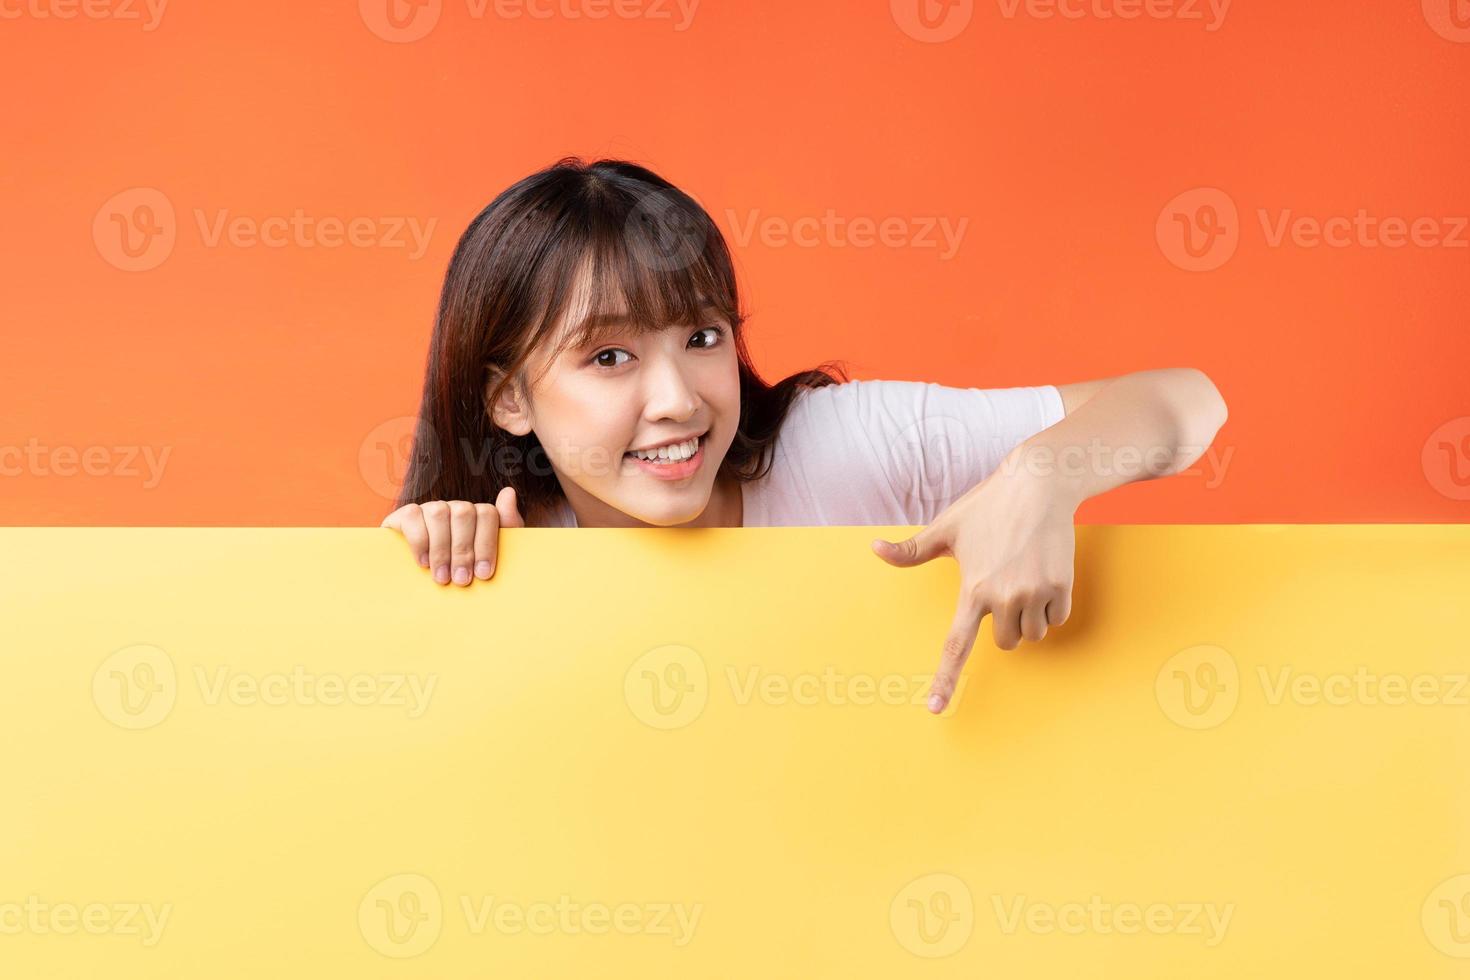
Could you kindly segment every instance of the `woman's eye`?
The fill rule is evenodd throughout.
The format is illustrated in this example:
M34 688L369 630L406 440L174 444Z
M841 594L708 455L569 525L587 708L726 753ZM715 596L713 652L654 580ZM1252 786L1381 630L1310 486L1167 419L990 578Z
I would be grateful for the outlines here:
M609 363L603 359L619 353L627 354L627 352L621 349L614 348L602 351L593 356L593 363L600 367L607 368L613 368L619 366L614 358L613 363Z
M724 330L716 326L710 326L699 331L693 336L697 337L703 334L712 333L716 336L702 346L706 348L716 346L724 336Z
M590 362L600 368L609 370L621 366L614 355L622 354L632 357L626 350L619 348L610 348L593 355ZM708 334L715 335L695 347L699 349L710 349L719 345L725 336L726 331L722 327L716 326L711 326L702 329L694 334L692 339Z

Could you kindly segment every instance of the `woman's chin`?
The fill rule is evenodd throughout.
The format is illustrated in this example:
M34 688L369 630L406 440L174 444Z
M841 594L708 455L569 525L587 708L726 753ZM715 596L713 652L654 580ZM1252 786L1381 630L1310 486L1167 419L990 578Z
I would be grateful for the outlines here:
M708 507L710 496L706 493L695 499L691 488L686 488L685 494L671 494L669 499L658 504L645 500L634 510L627 511L629 515L646 524L663 527L673 527L689 523L698 519ZM686 499L673 499L679 495Z

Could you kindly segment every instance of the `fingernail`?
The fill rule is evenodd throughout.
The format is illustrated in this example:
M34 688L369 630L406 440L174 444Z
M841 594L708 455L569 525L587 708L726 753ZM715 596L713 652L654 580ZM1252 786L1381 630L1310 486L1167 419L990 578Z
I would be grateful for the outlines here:
M483 580L489 578L491 569L489 561L485 560L481 560L476 563L475 569L475 573L477 577Z
M453 572L453 579L456 584L462 586L469 584L471 580L471 574L469 569L463 566L457 566Z
M438 584L447 584L450 579L449 569L447 565L440 565L435 569L434 574L435 579Z
M937 693L931 695L928 701L928 708L933 713L937 713L941 712L944 706L944 699Z
M428 568L430 560L428 554L426 553L418 555L418 561L422 568Z

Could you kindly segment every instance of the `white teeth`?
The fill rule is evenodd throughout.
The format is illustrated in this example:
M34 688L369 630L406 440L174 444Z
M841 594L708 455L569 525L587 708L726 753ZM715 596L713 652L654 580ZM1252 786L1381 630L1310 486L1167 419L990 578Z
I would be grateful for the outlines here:
M632 451L631 455L641 459L666 463L678 462L690 458L697 452L699 444L699 436L682 443L667 447L662 447L654 451Z

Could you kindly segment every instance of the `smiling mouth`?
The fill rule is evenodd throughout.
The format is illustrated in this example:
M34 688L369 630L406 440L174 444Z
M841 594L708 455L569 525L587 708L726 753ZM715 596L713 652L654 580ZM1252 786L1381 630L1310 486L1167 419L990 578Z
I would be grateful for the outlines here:
M688 456L677 460L669 459L657 459L646 456L637 456L634 451L625 452L625 457L634 461L662 465L674 466L680 463L686 463L697 457L704 447L708 434L708 430L695 438L696 444L693 452Z
M681 485L692 479L704 468L706 436L700 436L693 454L687 458L674 461L655 461L637 457L629 453L624 456L633 466L647 477L662 482Z

